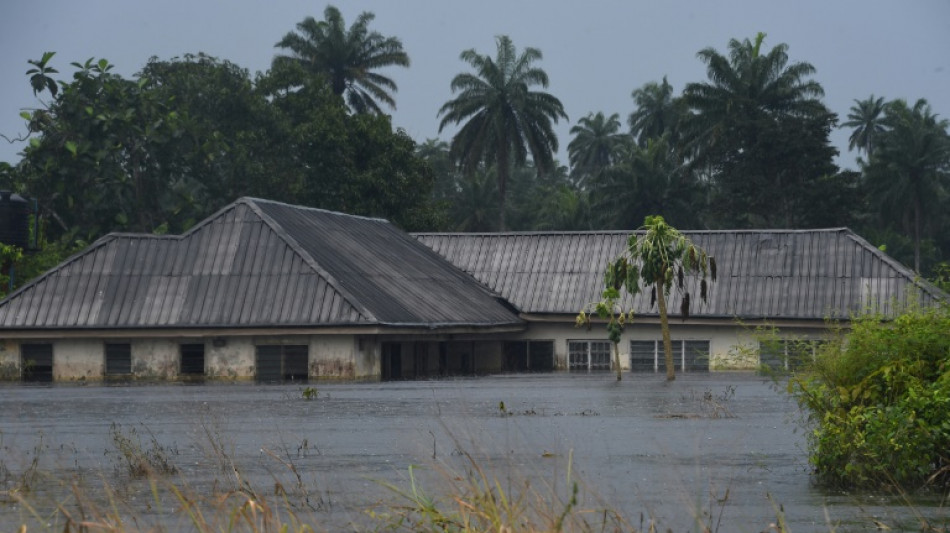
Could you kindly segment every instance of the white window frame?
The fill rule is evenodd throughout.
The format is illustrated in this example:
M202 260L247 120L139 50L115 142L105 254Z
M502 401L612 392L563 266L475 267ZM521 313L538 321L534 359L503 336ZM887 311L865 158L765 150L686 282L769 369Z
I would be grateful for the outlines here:
M696 372L701 370L691 369L686 365L686 349L687 343L706 343L707 349L707 357L711 353L711 341L704 339L674 339L671 341L674 361L674 369L678 365L681 372ZM629 345L630 358L628 362L632 371L634 367L632 357L634 352L633 347L633 343L653 343L653 372L659 371L659 362L661 358L665 357L662 339L656 339L652 340L644 339L631 339Z
M567 341L568 347L568 358L567 363L568 371L594 371L611 370L612 364L611 349L612 343L608 340L572 339ZM606 364L599 362L595 365L594 358L595 355L599 356L598 361L604 358L604 353ZM583 356L583 360L575 363L574 358L574 354ZM599 349L595 350L595 344L597 348L606 347L606 352Z

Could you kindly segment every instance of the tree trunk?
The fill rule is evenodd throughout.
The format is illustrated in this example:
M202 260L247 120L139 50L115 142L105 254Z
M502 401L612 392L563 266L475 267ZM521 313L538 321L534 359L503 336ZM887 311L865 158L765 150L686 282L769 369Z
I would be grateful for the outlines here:
M497 151L496 168L498 183L499 205L499 231L503 232L506 231L506 222L505 218L506 204L506 192L509 175L510 166L509 157L509 146L503 142L498 145Z
M619 349L619 343L613 343L614 348L615 360L614 364L615 364L617 375L616 377L618 382L622 380L621 365Z
M675 380L675 372L672 353L672 346L669 327L666 302L662 283L658 282L656 284L657 301L660 315L660 322L664 348L664 352L667 380L670 381Z
M920 253L921 231L921 212L922 210L920 196L915 194L914 211L914 267L915 273L920 274Z

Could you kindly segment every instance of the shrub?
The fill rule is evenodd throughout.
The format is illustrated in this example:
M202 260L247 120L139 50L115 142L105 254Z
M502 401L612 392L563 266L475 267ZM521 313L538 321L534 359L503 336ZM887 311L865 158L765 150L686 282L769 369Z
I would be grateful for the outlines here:
M804 409L812 426L809 436L810 460L820 483L841 488L878 488L882 486L910 490L933 484L946 485L950 479L950 365L950 314L946 308L910 308L891 321L870 315L854 319L850 332L819 350L815 363L790 378L789 389Z

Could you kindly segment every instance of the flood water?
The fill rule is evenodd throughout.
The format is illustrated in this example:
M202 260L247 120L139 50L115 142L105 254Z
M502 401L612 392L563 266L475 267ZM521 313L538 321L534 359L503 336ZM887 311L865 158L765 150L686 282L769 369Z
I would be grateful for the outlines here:
M291 493L321 530L374 527L366 511L400 499L385 483L408 489L410 466L420 486L436 497L475 464L497 478L503 490L516 492L526 485L566 501L572 480L581 484L580 508L617 510L636 529L652 520L664 531L761 531L777 520L776 508L783 509L791 532L873 530L883 524L895 530L920 531L919 514L946 526L950 516L939 501L829 493L812 485L797 406L777 385L751 373L682 374L671 384L656 374L626 374L619 384L612 374L551 374L387 383L262 385L247 383L91 385L0 385L0 531L11 531L24 522L34 531L63 529L56 504L68 509L72 490L91 500L116 503L143 528L185 529L173 497L152 495L146 482L134 479L117 443L134 442L168 468L165 477L181 489L203 495L245 489L272 496ZM318 391L310 401L302 396L307 385Z

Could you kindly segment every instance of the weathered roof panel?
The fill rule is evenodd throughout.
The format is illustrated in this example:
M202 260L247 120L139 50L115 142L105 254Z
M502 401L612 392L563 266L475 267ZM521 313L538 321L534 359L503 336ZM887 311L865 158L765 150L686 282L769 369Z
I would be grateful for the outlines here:
M244 197L179 236L110 234L0 302L0 329L243 327L299 327L325 325L400 325L424 327L521 325L522 321L482 285L388 222Z
M913 299L926 306L947 296L928 283L918 280L914 273L845 228L814 230L760 230L682 232L717 260L718 281L710 284L708 304L699 301L699 279L689 278L684 291L674 287L669 307L677 315L683 292L691 292L692 316L752 319L807 319L844 318L871 308L890 315ZM423 243L495 291L524 313L575 314L589 302L599 300L604 266L624 250L630 232L610 231L602 232L535 232L492 234L424 233L414 235ZM645 316L658 314L646 293L624 302Z
M257 200L254 206L284 232L286 236L330 278L346 290L338 292L358 302L382 324L422 326L458 324L477 325L502 325L521 324L520 320L491 293L472 278L385 220L349 216L317 209L301 208L280 203Z

